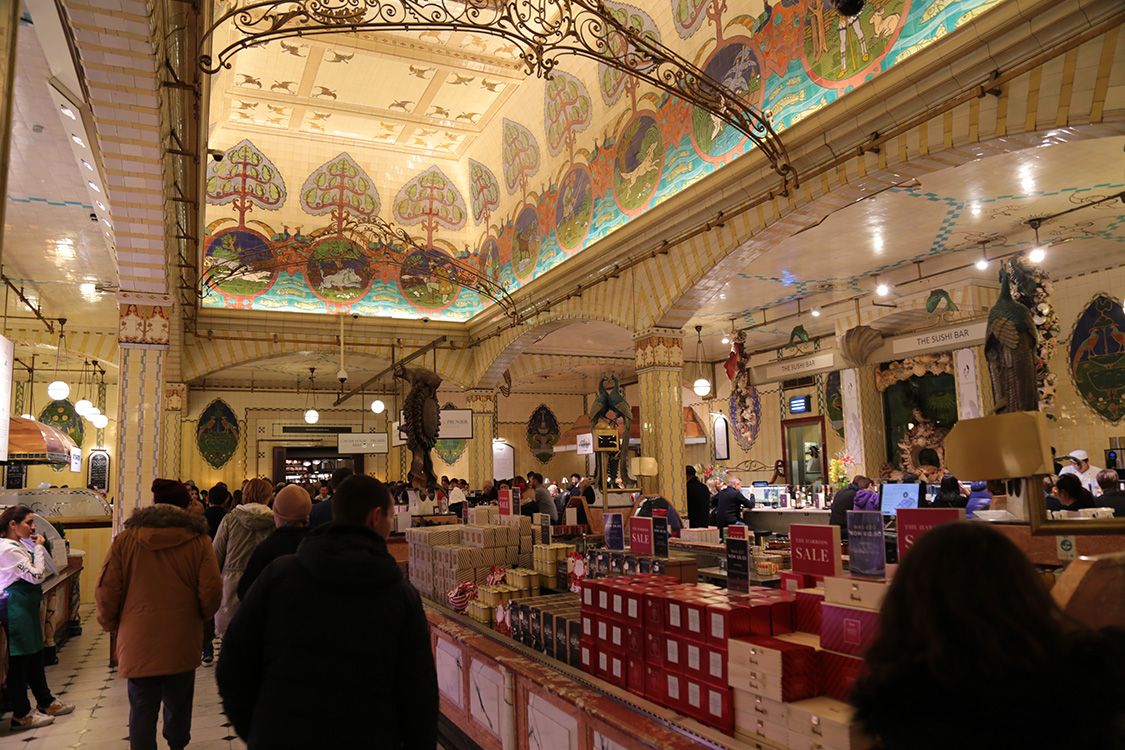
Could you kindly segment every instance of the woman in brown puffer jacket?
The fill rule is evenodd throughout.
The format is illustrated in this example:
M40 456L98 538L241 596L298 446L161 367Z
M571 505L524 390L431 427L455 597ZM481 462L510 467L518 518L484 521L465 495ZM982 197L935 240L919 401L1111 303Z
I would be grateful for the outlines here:
M243 504L235 508L224 517L216 533L213 544L216 557L222 573L223 585L222 605L215 617L215 631L221 637L239 605L237 591L239 582L253 552L275 527L273 513L269 506L273 498L272 486L264 480L255 478L249 481L243 489Z

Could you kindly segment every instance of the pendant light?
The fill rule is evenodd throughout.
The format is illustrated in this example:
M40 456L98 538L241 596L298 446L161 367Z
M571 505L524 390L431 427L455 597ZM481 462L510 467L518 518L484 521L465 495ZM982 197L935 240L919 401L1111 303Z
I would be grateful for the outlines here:
M103 414L99 413L94 415L90 418L91 423L98 429L105 429L108 424L108 417Z
M95 406L91 406L87 411L88 417L93 425L99 430L105 429L109 421L109 417L102 413L99 407ZM98 393L101 394L104 388L104 378L105 372L99 368L99 376Z
M381 399L377 399L373 400L370 406L371 411L376 414L380 414L384 412L386 407L385 403Z
M314 424L318 422L319 418L319 414L315 408L315 401L313 401L312 406L306 409L304 416L304 420L309 424ZM306 400L306 406L309 406L309 402L312 397L315 377L315 367L310 367L310 385Z
M1033 219L1028 222L1033 229L1035 234L1035 246L1029 253L1028 257L1031 262L1036 263L1041 263L1045 258L1045 249L1041 246L1038 231L1041 221L1037 219Z
M711 384L706 377L702 361L703 355L703 348L701 338L701 325L696 325L695 329L697 333L697 341L696 360L698 377L693 384L693 389L696 394L701 397L706 397L711 391Z
M93 406L92 402L88 399L89 384L87 380L87 365L92 364L84 359L79 383L78 394L84 396L73 405L76 413L83 417L87 416L88 412ZM91 370L90 381L94 378Z
M58 367L61 354L65 345L65 336L64 329L66 318L59 318L60 328L59 341L56 353L56 360L55 365L54 378L47 388L47 394L52 400L57 401L66 399L70 393L70 387L66 382L58 378Z
M35 420L33 403L34 393L33 387L34 383L35 361L36 355L32 352L31 359L31 364L28 370L27 395L28 401L27 413L22 414L21 417L33 421Z

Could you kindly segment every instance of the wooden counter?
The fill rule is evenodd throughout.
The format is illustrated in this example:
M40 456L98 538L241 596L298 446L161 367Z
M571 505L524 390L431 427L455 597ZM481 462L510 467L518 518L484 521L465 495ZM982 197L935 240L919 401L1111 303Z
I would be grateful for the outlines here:
M484 750L524 750L530 748L585 750L621 750L639 748L666 750L700 750L707 747L731 750L777 750L773 745L745 742L534 651L449 610L424 599L434 649L443 718Z
M1068 562L1058 557L1057 544L1059 536L1031 536L1030 525L1018 524L995 523L992 527L1004 534L1023 550L1033 564L1042 565L1062 565ZM1113 552L1125 551L1125 535L1077 535L1072 538L1076 541L1077 556L1090 556Z

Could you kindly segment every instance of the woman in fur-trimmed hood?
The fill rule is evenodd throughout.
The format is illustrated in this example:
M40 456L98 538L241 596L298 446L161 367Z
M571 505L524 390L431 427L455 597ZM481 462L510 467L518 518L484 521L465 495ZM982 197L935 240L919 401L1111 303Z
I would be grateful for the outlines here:
M116 646L120 677L133 678L176 674L195 669L200 663L203 641L203 623L215 613L220 603L222 584L205 519L157 496L157 504L136 510L114 540L99 575L95 595L98 621L104 630L117 632Z

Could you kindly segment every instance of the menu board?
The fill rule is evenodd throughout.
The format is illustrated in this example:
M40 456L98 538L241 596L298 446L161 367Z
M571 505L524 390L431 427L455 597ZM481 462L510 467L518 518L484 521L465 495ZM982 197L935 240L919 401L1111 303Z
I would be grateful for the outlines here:
M23 489L26 481L26 465L21 463L16 464L7 464L6 471L5 489Z
M87 485L92 485L95 489L104 490L108 490L108 479L110 468L110 456L105 450L93 450L91 453L87 463Z

